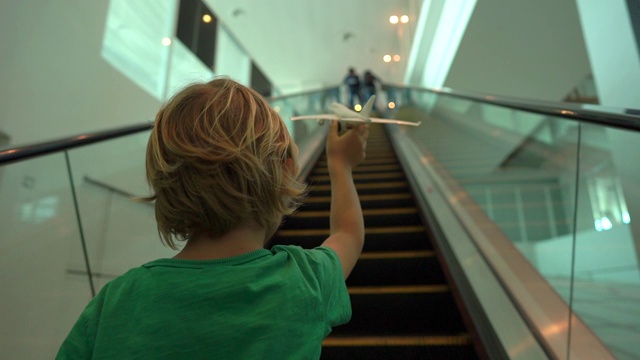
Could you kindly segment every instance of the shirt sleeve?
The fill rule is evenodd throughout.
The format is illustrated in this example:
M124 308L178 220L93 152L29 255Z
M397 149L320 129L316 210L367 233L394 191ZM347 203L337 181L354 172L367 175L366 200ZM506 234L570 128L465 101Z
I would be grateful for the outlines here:
M285 252L289 254L295 261L302 272L306 280L317 293L324 318L325 325L327 326L326 333L327 335L333 327L347 323L351 318L352 313L351 304L344 277L341 263L338 256L333 249L321 246L313 249L303 249L302 247L291 245L277 245L272 248L273 253Z
M315 259L317 267L315 270L319 277L321 294L324 306L325 321L331 327L333 327L347 323L350 319L352 314L350 298L348 292L343 274L342 265L335 251L327 247L319 247L308 251L309 255Z
M92 348L89 343L88 334L87 336L88 325L85 317L81 316L77 321L68 335L62 344L56 356L56 360L87 359L91 359L92 355Z

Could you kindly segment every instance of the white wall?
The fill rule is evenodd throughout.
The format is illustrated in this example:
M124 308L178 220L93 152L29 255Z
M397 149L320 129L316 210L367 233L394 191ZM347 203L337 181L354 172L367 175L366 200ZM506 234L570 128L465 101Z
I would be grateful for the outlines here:
M160 104L157 100L126 78L100 57L108 1L80 1L66 0L40 1L0 1L0 124L0 129L11 137L11 146L53 139L85 132L144 122L152 119Z
M529 1L482 0L477 3L446 79L444 85L453 89L538 100L559 101L591 71L585 47L576 6L573 1L544 0Z
M640 108L640 92L637 87L640 82L640 55L638 49L638 43L635 38L627 5L625 0L609 0L605 2L585 0L577 0L577 6L583 31L600 103L607 106L622 108Z
M472 13L476 4L476 0L426 0L422 3L416 33L406 71L404 81L408 84L432 88L441 88L447 75Z

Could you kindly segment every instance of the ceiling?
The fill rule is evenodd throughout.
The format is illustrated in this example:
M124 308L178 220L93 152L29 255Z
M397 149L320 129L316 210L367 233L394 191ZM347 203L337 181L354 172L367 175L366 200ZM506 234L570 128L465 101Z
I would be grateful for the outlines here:
M245 0L203 0L227 28L276 88L285 93L318 88L337 84L341 82L349 67L354 67L360 75L366 70L370 70L385 82L402 83L420 8L421 0L273 0L267 1ZM389 18L393 15L408 15L410 20L407 24L391 24ZM385 54L400 55L400 61L383 62Z

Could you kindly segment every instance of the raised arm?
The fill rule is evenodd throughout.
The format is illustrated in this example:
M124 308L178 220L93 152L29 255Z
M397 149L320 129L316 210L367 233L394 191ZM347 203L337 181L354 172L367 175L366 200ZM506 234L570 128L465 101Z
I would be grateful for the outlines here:
M361 253L364 243L364 221L360 201L353 180L352 169L363 161L365 157L366 141L368 134L368 125L360 125L348 131L344 135L339 135L337 121L332 121L327 140L327 154L328 166L331 183L330 235L321 245L334 249L340 259L346 279L355 265Z

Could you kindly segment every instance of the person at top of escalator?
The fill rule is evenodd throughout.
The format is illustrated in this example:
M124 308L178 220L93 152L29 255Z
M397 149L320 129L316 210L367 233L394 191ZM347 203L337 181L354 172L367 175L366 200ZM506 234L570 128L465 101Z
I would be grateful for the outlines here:
M357 104L363 104L364 102L362 97L361 88L361 82L359 77L354 68L349 68L347 74L343 80L343 82L347 87L349 94L348 102L350 107L353 108Z
M146 174L153 195L142 200L154 203L158 229L162 243L178 251L174 257L152 261L129 271L106 284L86 307L60 347L56 359L121 359L128 358L170 359L185 358L237 359L307 359L320 357L322 341L335 326L349 322L351 306L345 283L361 252L364 242L364 226L362 212L352 177L352 169L364 160L368 128L362 125L340 135L335 120L329 129L326 150L332 188L329 235L319 248L309 249L288 245L266 246L285 215L291 214L301 202L307 186L298 181L297 148L281 118L258 93L229 79L217 78L209 82L189 85L166 103L157 114L146 150Z
M376 89L377 85L381 83L379 78L374 75L370 70L366 70L363 76L363 77L365 100L369 100L370 96L376 95Z

